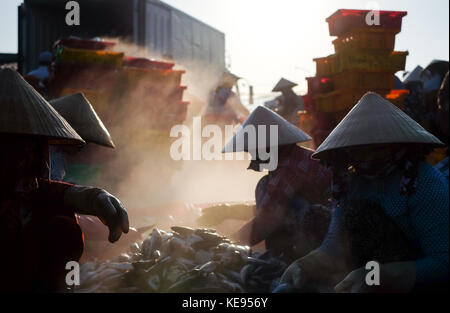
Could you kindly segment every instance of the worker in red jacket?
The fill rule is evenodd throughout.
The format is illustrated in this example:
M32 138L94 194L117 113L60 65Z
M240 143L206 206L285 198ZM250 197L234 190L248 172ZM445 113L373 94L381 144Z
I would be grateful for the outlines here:
M97 216L109 229L109 241L114 242L118 240L122 233L127 233L129 228L127 212L119 200L104 190L91 187L87 187L51 181L49 171L49 144L84 144L83 140L63 118L51 107L47 101L16 72L10 69L2 69L0 73L0 141L3 148L0 152L0 172L2 176L0 183L0 245L5 252L0 261L0 275L2 282L0 289L8 291L63 291L69 289L65 278L67 273L66 266L69 261L78 261L83 251L83 235L76 218L75 213Z
M278 153L277 167L269 170L268 175L264 176L258 184L255 192L256 202L256 213L254 218L240 229L234 237L240 242L253 246L265 240L266 248L279 255L283 253L286 259L307 253L320 244L327 231L330 217L330 213L325 207L330 191L332 179L331 172L310 157L314 151L297 145L299 143L311 140L309 136L274 112L260 105L255 109L225 148L223 152L239 152L236 146L246 126L251 125L256 127L261 126L277 125L278 131L278 142L276 146L270 145L270 149L277 149ZM258 156L258 152L251 148L250 140L243 147L244 151L249 151L253 158L248 169L260 171L263 162ZM309 244L305 246L305 239L308 235L311 239ZM311 228L311 224L305 223L305 218L317 226ZM270 141L265 140L267 147Z

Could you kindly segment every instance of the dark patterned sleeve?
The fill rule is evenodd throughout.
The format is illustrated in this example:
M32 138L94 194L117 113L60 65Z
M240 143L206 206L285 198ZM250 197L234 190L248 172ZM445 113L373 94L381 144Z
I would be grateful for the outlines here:
M64 197L65 193L73 184L62 182L43 179L39 181L40 196L43 197L43 202L48 204L47 207L47 214L54 215L75 216L73 208L66 205L64 201Z

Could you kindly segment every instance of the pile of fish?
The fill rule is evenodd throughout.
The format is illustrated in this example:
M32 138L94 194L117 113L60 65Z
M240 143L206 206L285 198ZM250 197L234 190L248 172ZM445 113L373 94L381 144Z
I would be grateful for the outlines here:
M196 292L233 292L237 293L248 292L270 292L277 284L280 277L287 267L286 263L274 257L268 252L261 254L252 252L251 247L233 244L230 239L219 235L214 229L204 228L195 229L187 227L172 227L172 232L166 232L155 228L149 236L140 243L134 243L131 247L129 252L105 263L89 262L82 264L80 270L80 284L74 292L86 293L97 292Z

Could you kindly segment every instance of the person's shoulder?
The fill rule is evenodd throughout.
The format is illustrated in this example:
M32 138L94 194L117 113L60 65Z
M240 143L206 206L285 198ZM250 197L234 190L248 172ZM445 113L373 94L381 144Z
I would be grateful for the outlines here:
M442 192L448 194L448 190L449 186L448 181L442 173L437 169L430 164L424 161L419 166L417 181L417 191L422 194L424 193L430 195L436 192L440 193Z
M443 183L448 183L443 174L434 166L425 161L422 161L419 165L418 178L418 182L422 182L427 183L430 181L439 181Z

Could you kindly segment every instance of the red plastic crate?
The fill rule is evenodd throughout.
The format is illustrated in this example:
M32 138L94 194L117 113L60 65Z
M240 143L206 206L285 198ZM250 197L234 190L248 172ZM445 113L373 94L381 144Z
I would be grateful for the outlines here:
M333 81L330 77L319 77L315 76L317 77L307 77L306 79L308 83L308 92L310 92L313 94L330 92L334 90L334 86Z
M368 25L366 22L366 17L370 10L339 9L325 20L329 25L329 32L331 36L340 36L352 29L358 28L375 29L388 29L397 31L401 31L402 22L402 18L408 14L404 11L378 11L380 15L380 25Z
M109 41L97 41L86 39L66 38L62 38L60 39L54 43L54 47L58 46L62 46L70 48L80 49L93 50L111 50L116 44L115 42Z
M123 60L123 66L142 68L153 69L162 69L166 70L171 69L174 67L174 63L152 60L145 58L140 58L125 56Z

